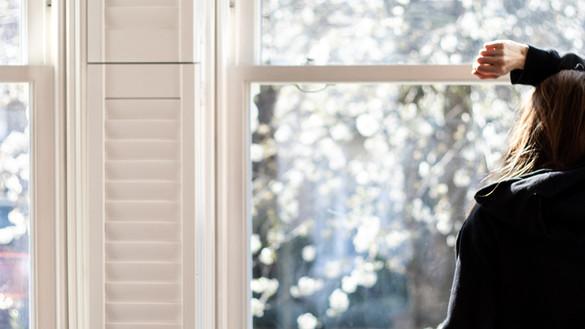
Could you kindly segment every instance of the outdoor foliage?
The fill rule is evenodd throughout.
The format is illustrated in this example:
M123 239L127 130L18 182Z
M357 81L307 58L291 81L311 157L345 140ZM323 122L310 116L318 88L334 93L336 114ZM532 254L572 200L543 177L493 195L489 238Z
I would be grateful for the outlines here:
M454 245L458 231L473 203L473 194L485 181L489 171L497 167L516 110L531 89L527 87L496 85L473 86L449 85L339 84L330 85L301 83L294 85L253 85L252 100L250 157L252 162L251 203L253 232L251 239L253 269L251 309L255 328L385 328L418 329L437 326L445 317L454 267ZM342 64L447 64L470 63L484 42L496 39L512 39L546 47L578 51L582 48L583 18L574 1L358 1L337 1L263 0L262 61L269 65Z

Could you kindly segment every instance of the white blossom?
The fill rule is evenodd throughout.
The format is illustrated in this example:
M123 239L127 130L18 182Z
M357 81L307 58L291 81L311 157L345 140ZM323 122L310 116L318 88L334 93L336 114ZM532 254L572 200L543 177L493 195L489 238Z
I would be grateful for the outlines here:
M265 299L273 295L277 292L279 285L278 279L270 279L265 277L261 277L252 280L250 284L251 290L255 293L262 294Z
M380 227L380 219L377 217L368 217L363 220L358 229L357 233L353 239L353 242L356 252L360 253L367 251L379 233Z
M295 297L304 297L312 295L316 292L323 288L323 281L319 279L315 279L307 276L302 276L299 280L296 286L291 286L291 294Z
M410 238L410 234L409 231L405 230L393 230L386 235L385 240L386 245L391 249L397 248Z
M351 140L352 136L352 133L350 129L344 124L340 122L329 129L332 138L337 141L344 141Z
M14 175L12 175L7 179L5 180L5 184L8 189L13 192L17 194L20 194L23 190L23 188L18 177Z
M11 243L15 237L15 227L13 226L6 226L8 227L0 228L0 245L5 244Z
M333 291L329 297L329 305L331 310L332 310L336 313L341 313L345 311L346 311L349 306L349 299L346 293L344 292L340 289L337 289Z
M316 254L316 249L314 245L307 245L309 246L305 246L302 250L302 256L303 260L307 262L311 262L315 260Z
M318 324L318 320L315 316L310 313L305 313L301 315L297 318L298 329L314 329L316 328Z
M260 251L259 259L263 264L268 265L272 265L276 259L276 256L275 251L269 248L263 248L261 252Z
M14 303L14 300L11 298L10 297L6 297L5 295L0 293L0 310L4 310L8 309L12 307Z
M355 277L351 276L344 276L342 279L342 290L347 293L352 293L356 291L358 284L358 283Z
M289 141L292 137L293 136L293 132L290 126L291 125L280 125L276 131L274 136L276 141L280 143L284 143Z
M253 234L251 235L250 244L250 250L252 254L256 254L262 247L262 242L261 244L260 236L257 234Z
M264 316L265 304L261 301L255 298L254 297L251 301L251 311L252 315L259 318Z
M263 160L264 158L264 150L262 146L258 144L251 144L250 147L250 160L253 162L259 162Z
M12 155L16 155L18 153L24 153L28 152L29 138L26 134L16 131L12 131L5 139L2 143L0 147L0 152Z
M369 114L362 114L357 118L356 123L356 127L358 131L362 136L366 137L370 137L374 135L380 128L380 122Z

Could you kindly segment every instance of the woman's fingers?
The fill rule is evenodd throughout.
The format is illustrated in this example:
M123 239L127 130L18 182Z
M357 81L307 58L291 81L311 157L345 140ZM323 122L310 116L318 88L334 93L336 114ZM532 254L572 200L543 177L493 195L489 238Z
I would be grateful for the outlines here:
M511 41L500 40L497 40L485 43L484 44L484 48L487 49L500 49L504 48L506 44L510 42Z
M518 43L508 40L498 40L486 43L485 42L483 50L481 49L472 66L472 73L482 79L488 79L495 78L507 74L515 69L523 69L528 49L527 45Z
M497 48L492 49L485 49L480 51L479 55L482 56L502 56L504 53L503 48Z
M480 64L496 65L503 62L502 58L501 57L487 56L480 56L476 58L476 62Z
M475 69L474 67L474 72L476 72L481 74L500 75L506 74L499 67L491 65L478 65Z

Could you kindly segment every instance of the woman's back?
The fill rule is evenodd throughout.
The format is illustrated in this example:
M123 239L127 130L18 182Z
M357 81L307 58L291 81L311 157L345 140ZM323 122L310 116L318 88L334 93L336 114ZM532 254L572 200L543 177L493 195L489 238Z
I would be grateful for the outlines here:
M585 315L585 165L573 169L557 171L541 170L487 187L477 193L476 198L478 203L461 229L457 244L458 261L448 316L444 328L564 328L583 327Z

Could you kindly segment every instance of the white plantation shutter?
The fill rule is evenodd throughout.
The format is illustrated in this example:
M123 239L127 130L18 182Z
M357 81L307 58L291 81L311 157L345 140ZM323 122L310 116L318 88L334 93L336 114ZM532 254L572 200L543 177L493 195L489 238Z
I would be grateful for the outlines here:
M196 91L195 85L197 65L189 64L89 64L88 85L90 230L90 322L93 328L122 329L173 329L194 328L195 261L194 256L194 144L195 105Z
M207 152L209 147L194 138L209 128L201 125L209 117L197 112L200 108L198 46L203 4L193 0L92 0L87 2L87 79L87 86L89 231L88 290L90 329L193 329L206 327L208 309L196 296L209 296L208 286L198 271L212 268L202 253L210 243L206 237L200 238L207 224L195 221L196 195L204 195L207 190L195 186L195 177L208 186L211 179L200 164L195 169L195 153ZM205 200L197 209L198 219L207 217L208 199L199 197ZM199 236L196 249L196 224Z

